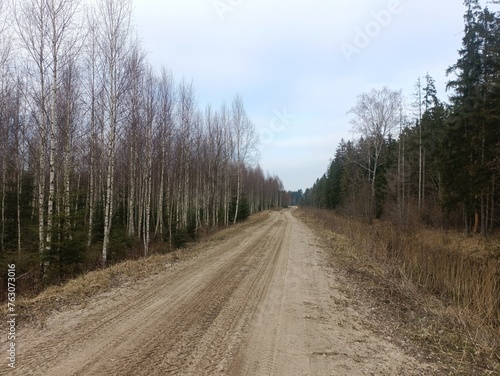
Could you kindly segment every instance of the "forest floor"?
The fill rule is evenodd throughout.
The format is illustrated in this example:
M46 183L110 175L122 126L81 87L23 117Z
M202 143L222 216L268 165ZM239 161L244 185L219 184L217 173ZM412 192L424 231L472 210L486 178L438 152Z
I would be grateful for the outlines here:
M5 355L1 359L0 374L25 375L282 375L452 375L454 368L445 362L427 359L423 350L409 338L388 334L398 330L398 317L381 317L373 305L378 296L366 297L364 281L357 282L341 263L336 263L330 246L325 239L294 214L294 209L259 214L248 222L231 227L175 255L155 257L154 275L123 278L115 270L112 286L94 294L68 294L64 288L47 293L43 297L23 303L22 309L38 313L23 312L17 326L16 370L8 369ZM128 262L126 268L144 268L144 261ZM7 342L3 335L1 346L2 354L7 354ZM395 330L386 331L388 324ZM350 245L338 242L342 248Z

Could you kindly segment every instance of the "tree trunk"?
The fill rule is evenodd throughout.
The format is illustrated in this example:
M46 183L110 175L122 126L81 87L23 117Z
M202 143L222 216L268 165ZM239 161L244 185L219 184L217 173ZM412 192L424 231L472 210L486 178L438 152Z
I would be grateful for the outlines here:
M234 225L237 221L238 211L239 208L240 194L241 176L240 167L238 164L237 171L237 180L236 195L236 199L235 212L233 222Z
M108 170L106 180L106 193L104 227L104 235L102 253L102 266L105 267L107 263L107 254L110 236L112 210L114 175L114 134L111 135L112 140L108 148Z
M172 187L170 202L168 210L169 216L169 226L168 230L169 244L169 250L172 250L172 228L174 213L174 203L175 189L176 188ZM170 187L170 184L166 186Z
M47 217L46 251L50 253L51 249L53 226L53 210L55 195L55 164L56 142L55 138L57 114L57 107L58 63L57 44L58 38L56 24L56 18L55 14L52 14L52 75L51 104L50 127L50 138L49 161L49 189Z
M494 176L492 180L491 197L491 201L490 220L490 233L494 231L493 230L495 222L495 178Z
M94 188L95 172L95 164L94 147L96 143L95 124L94 103L92 103L91 126L91 134L90 153L89 192L89 211L88 226L87 243L87 247L90 247L91 245L93 233L93 222L95 206L95 192Z
M164 194L164 173L165 165L164 167L165 153L165 148L162 143L162 156L160 162L160 172L159 195L158 200L157 219L155 229L155 238L159 234L162 241L163 241L163 229L164 225L163 216Z
M144 255L145 257L149 254L150 232L150 225L151 203L152 179L152 138L153 116L154 116L152 107L151 98L147 98L148 106L147 110L146 133L146 154L147 158L145 175L146 173L145 192L145 199L144 232ZM152 81L150 84L152 85Z
M45 195L45 160L46 156L45 151L46 146L45 125L44 115L42 110L42 129L41 131L42 135L40 138L40 146L38 180L38 221L39 243L39 253L41 261L41 267L42 279L45 274L45 269L49 266L47 261L45 259L45 234L44 217Z
M129 150L130 162L129 160L130 166L129 194L128 211L128 227L127 231L129 236L133 236L135 233L135 194L136 166L135 150L131 143Z
M114 169L115 136L116 130L115 110L116 106L115 99L112 99L111 108L112 108L110 117L111 121L110 128L110 134L107 154L108 160L107 165L106 188L106 195L104 217L104 235L102 253L101 261L104 268L107 263L108 249L112 219L113 207L112 203L113 199Z
M100 34L102 39L101 48L101 54L105 60L108 79L106 80L105 84L107 95L106 103L109 122L109 135L107 155L106 197L105 199L104 222L104 235L101 262L104 267L107 263L108 249L110 238L110 233L112 224L114 193L115 145L117 133L119 101L126 91L126 85L123 85L124 75L127 73L124 68L129 52L130 19L131 7L130 1L106 0L99 1L99 13L102 20Z
M21 254L21 247L22 249L21 242L21 208L22 186L22 182L23 174L21 162L19 160L18 168L17 199L17 245L18 255L20 258Z
M66 137L64 150L63 169L63 176L64 194L63 198L64 216L64 232L66 238L72 240L71 229L71 221L70 198L70 162L71 140L70 130L71 124L71 119L70 115L71 107L68 99L67 113L66 126Z

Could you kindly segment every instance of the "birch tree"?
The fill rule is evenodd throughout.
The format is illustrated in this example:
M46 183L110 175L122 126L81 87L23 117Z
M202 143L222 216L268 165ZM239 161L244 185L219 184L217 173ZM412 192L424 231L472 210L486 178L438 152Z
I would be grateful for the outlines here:
M74 140L76 132L76 121L79 119L80 101L81 96L78 69L75 59L71 59L65 66L62 71L61 78L62 89L60 95L60 106L61 110L60 121L60 138L62 145L63 162L62 167L62 187L63 189L62 196L64 224L63 228L65 239L71 239L71 215L70 198L71 192L70 179L71 173L75 170L72 161L74 158L73 152L74 146Z
M83 56L83 66L85 70L85 84L82 86L85 93L86 104L89 120L89 137L88 144L89 163L88 170L89 176L87 206L88 208L88 220L87 247L90 247L92 241L95 210L96 192L96 177L97 129L99 85L98 81L101 73L101 69L98 59L98 40L99 36L98 31L98 21L95 12L95 8L91 8L86 15L86 26L88 31Z
M236 223L237 219L241 196L242 182L242 172L245 164L251 164L255 162L257 157L256 150L258 139L254 126L247 116L244 107L243 101L240 96L236 96L233 100L232 105L232 125L234 141L234 148L237 180L236 185L236 199L233 223Z
M348 112L355 116L351 121L355 131L361 134L367 143L364 151L366 159L365 169L368 173L368 178L371 188L371 208L370 219L373 215L375 202L377 175L380 166L383 162L383 151L386 140L391 135L397 130L400 122L401 91L393 91L385 87L380 90L373 89L370 93L364 93L358 96L357 105Z
M50 90L51 99L49 121L50 125L49 132L49 190L47 211L46 253L50 252L51 248L53 228L53 215L55 195L55 157L57 144L56 135L57 122L58 120L57 107L59 84L59 73L61 63L65 60L69 61L76 41L74 32L75 28L75 16L79 5L78 1L72 0L46 0L46 5L48 21L47 42L50 58L49 68L51 73Z
M141 143L143 133L141 127L144 115L144 98L142 90L145 71L145 56L140 50L138 45L135 45L133 49L131 50L126 69L130 85L130 90L126 96L126 101L128 109L127 114L127 127L126 132L127 136L126 143L127 141L128 157L129 161L128 166L128 202L127 231L128 235L132 237L136 234L136 230L140 234L142 214L140 208L136 208L137 204L141 204L137 201L137 196L141 197L140 192L141 185L137 182L143 172L140 166L140 153L143 146ZM139 215L136 214L139 210Z
M155 116L157 112L157 81L152 71L151 67L148 67L145 73L144 91L145 123L145 136L146 140L145 145L145 154L146 164L144 173L145 175L145 190L144 197L145 201L144 210L143 242L144 246L144 256L147 256L149 251L150 237L151 200L152 194L152 177L153 173L152 169L153 157L153 129L155 120Z
M114 192L114 176L117 129L120 120L121 101L127 89L127 81L124 68L130 47L129 40L131 29L130 21L131 13L131 3L127 0L101 0L98 7L100 18L100 34L98 43L100 52L105 68L104 75L105 79L104 86L105 98L104 109L107 122L107 163L105 185L104 226L104 235L101 261L103 266L107 263L109 241L112 223Z
M177 132L178 136L178 149L177 154L179 159L178 166L178 187L176 209L177 207L177 222L180 223L181 228L185 230L188 224L188 220L190 197L190 186L191 182L190 169L190 147L196 106L195 101L195 95L193 83L188 83L183 80L179 85L177 106L178 104L177 114L179 125Z
M0 237L1 249L4 252L5 222L5 210L6 182L7 177L6 174L7 165L6 161L7 155L8 130L9 126L5 115L7 110L6 108L11 84L9 77L11 77L10 62L11 48L12 48L9 34L7 31L7 19L3 15L7 13L6 5L3 0L0 0L0 130L2 137L0 144L2 146L0 158L1 158L1 166L2 184L1 188L2 192L1 201L1 217L2 225Z
M159 191L158 196L157 219L155 229L155 235L159 234L163 239L164 220L165 186L169 177L165 175L171 164L171 152L173 134L175 97L174 84L172 75L163 67L161 74L159 85L159 116L157 120L158 124L159 154Z
M32 100L38 134L38 170L37 174L38 186L38 247L42 278L45 274L45 270L48 266L46 259L45 246L45 186L47 139L47 115L48 111L47 82L47 74L49 62L46 37L49 31L49 20L46 0L23 0L15 3L14 14L16 24L17 38L22 49L21 54L26 60L26 73L30 83L29 91L26 95Z

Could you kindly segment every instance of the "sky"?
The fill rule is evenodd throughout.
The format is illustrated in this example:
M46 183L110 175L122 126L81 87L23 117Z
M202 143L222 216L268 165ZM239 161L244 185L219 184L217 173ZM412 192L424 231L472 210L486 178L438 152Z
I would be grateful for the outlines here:
M359 137L351 131L349 111L356 103L358 95L386 86L394 90L402 89L410 104L416 81L428 73L435 79L439 97L447 100L445 69L456 63L463 33L464 6L460 0L359 0L355 1L323 0L134 0L134 22L139 37L152 65L159 68L164 66L172 71L177 80L184 78L193 82L201 110L209 103L216 109L224 102L229 104L237 93L243 98L247 113L260 137L259 162L263 170L280 177L286 190L306 189L323 175L341 139L347 140Z

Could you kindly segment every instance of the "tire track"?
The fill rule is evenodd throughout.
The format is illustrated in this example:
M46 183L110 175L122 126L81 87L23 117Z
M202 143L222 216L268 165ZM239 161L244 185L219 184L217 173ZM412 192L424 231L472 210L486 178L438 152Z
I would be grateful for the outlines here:
M284 211L286 225L280 246L279 256L272 277L266 285L260 304L265 307L264 314L256 316L248 326L248 330L228 374L233 375L256 375L260 376L283 375L337 376L350 375L420 375L425 367L390 343L374 334L363 320L369 320L371 312L363 312L364 316L350 308L344 311L340 310L335 302L341 300L351 303L351 299L340 292L338 279L332 278L321 243L307 226L292 216L290 211Z
M25 347L23 356L19 358L23 375L36 374L64 375L71 374L154 374L156 369L163 369L159 374L176 374L189 363L188 359L198 343L219 315L241 282L253 273L256 264L274 240L278 225L277 214L262 223L245 230L239 235L194 259L178 270L159 277L150 290L140 289L125 301L121 298L104 312L97 311L101 316L89 317L80 327L60 330L58 338L45 338ZM242 267L253 272L241 272Z
M262 287L263 289L259 301L260 307L257 313L253 318L253 325L249 328L251 332L256 333L258 338L254 341L247 341L244 350L235 356L230 372L231 375L269 375L274 374L277 341L280 328L278 324L281 313L286 270L287 270L289 248L286 246L291 232L291 224L289 218L286 217L282 219L286 224L278 245L274 269L266 282Z
M215 346L221 350L223 344L221 341L222 333L214 330L218 323L224 323L224 332L234 335L231 329L231 321L226 312L230 312L233 319L238 317L238 311L232 312L228 307L235 292L248 275L241 273L241 269L258 261L269 248L269 243L275 241L274 235L276 224L275 222L256 243L250 243L239 251L240 257L235 259L233 263L220 271L208 284L206 288L201 290L191 298L185 304L178 307L179 315L173 318L172 322L177 324L168 326L158 332L156 338L142 350L153 358L159 360L150 368L148 362L140 362L136 368L117 370L119 375L126 371L136 374L154 374L162 369L171 370L168 374L219 374L217 367L221 360L212 353L208 358L210 362L205 362L202 366L198 365L199 361L193 355L198 350L203 353L203 343L220 344ZM194 371L185 370L189 364ZM168 353L163 349L171 349ZM218 334L214 336L211 332Z
M285 225L281 221L270 241L264 248L264 255L258 255L258 267L254 272L247 276L235 292L230 302L226 305L214 324L206 334L207 340L203 342L210 344L209 348L203 351L204 355L200 360L198 370L209 369L217 374L234 374L234 371L228 371L247 331L248 323L255 317L265 289L273 275L278 264L284 233L282 229ZM202 374L194 367L187 370L187 374ZM202 366L210 363L212 367ZM214 368L216 358L218 363Z
M413 374L420 364L406 356L398 349L363 327L362 315L349 306L349 297L342 295L339 283L326 268L323 251L311 231L287 211L272 213L268 220L245 229L240 233L161 273L144 281L141 286L124 288L110 292L78 313L69 311L52 317L61 319L59 328L55 322L47 329L18 333L25 341L18 361L19 367L11 375L138 375L229 375L312 375L376 374L384 375ZM339 301L347 302L345 306L335 305Z

